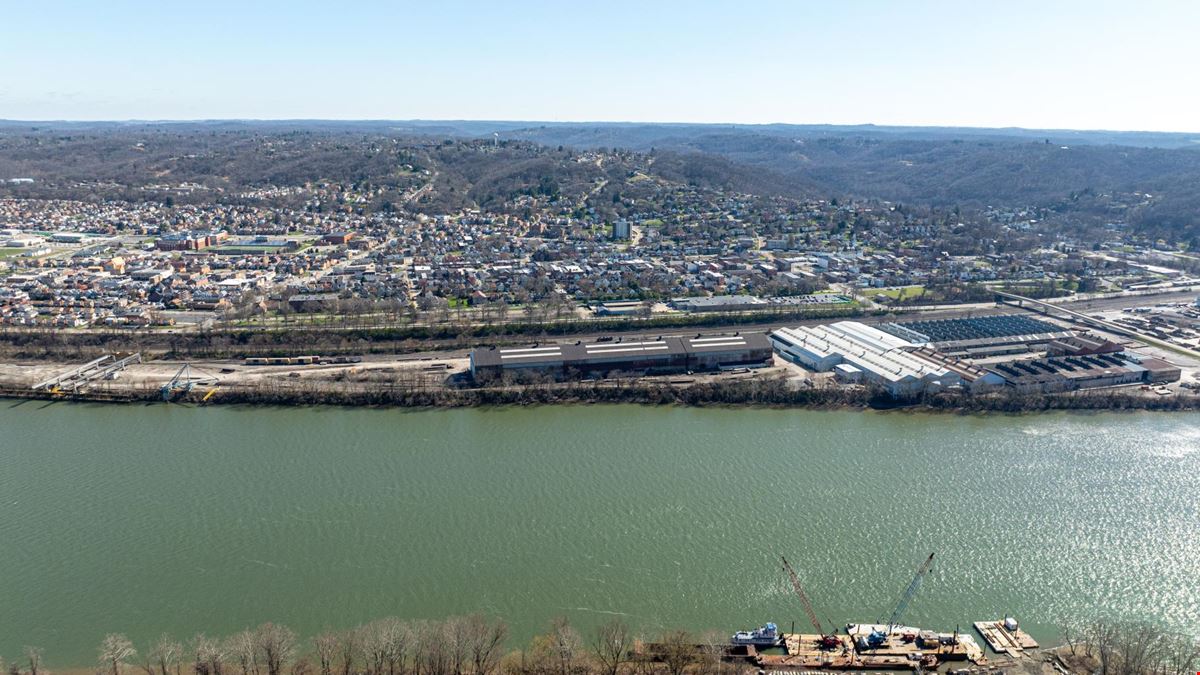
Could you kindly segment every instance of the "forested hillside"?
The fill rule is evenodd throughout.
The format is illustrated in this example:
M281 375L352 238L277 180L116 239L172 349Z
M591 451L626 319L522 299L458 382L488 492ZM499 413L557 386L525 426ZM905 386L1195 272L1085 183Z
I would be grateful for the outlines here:
M534 124L507 122L232 122L160 123L0 123L0 178L32 177L41 183L117 183L129 198L128 189L164 183L190 182L216 190L335 181L392 189L384 201L399 200L432 177L437 189L417 203L431 211L495 204L523 192L580 199L603 180L605 195L647 187L626 185L636 177L764 195L867 198L922 205L1008 208L1050 208L1084 222L1125 222L1152 236L1192 241L1200 234L1200 143L1189 134L857 127L600 124ZM580 157L585 150L605 149L603 162Z

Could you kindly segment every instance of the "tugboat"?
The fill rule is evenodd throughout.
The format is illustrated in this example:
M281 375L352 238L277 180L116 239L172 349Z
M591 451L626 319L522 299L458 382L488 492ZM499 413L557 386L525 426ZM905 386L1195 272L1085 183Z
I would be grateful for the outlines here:
M738 631L731 638L731 643L735 645L752 645L756 647L765 648L775 647L781 644L783 639L779 632L775 623L768 622L763 627L750 631Z

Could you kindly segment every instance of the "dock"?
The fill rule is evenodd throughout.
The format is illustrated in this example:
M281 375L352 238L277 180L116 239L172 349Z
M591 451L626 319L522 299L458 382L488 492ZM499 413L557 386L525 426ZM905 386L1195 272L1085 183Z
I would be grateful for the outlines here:
M1006 628L1002 619L998 621L976 621L973 625L994 652L1019 656L1026 650L1038 649L1039 645L1029 634L1017 628L1014 632Z

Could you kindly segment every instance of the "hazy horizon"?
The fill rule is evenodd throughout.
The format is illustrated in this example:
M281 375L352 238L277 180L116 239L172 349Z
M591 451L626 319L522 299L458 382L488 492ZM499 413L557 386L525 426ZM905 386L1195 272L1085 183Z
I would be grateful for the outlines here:
M728 121L692 122L665 120L578 119L564 120L536 118L520 119L474 118L381 118L327 117L323 118L287 117L163 118L120 118L68 119L63 118L27 119L0 117L0 124L68 124L75 125L98 124L129 124L134 125L236 123L320 123L459 124L565 125L696 126L751 128L758 127L847 128L903 129L922 130L955 129L983 131L1097 133L1189 135L1200 134L1200 125L1194 129L1178 131L1164 131L1149 129L1088 128L1008 126L983 126L940 124L888 124L868 122L854 123L810 122L732 122Z

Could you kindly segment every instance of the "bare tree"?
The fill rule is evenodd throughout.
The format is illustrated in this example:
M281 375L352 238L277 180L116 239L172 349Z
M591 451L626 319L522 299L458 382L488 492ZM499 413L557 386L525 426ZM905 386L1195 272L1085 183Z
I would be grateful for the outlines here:
M725 635L718 631L708 631L703 634L701 639L703 663L703 670L714 675L721 675L723 667L723 659L728 639Z
M569 623L568 618L559 616L553 620L550 636L554 653L558 663L558 670L560 675L571 675L574 669L582 641L578 633Z
M183 645L171 638L168 634L164 633L160 637L158 641L150 651L147 657L151 666L149 675L155 675L153 667L157 666L158 670L157 675L180 675L180 666L183 653Z
M507 634L507 625L501 621L490 622L480 614L473 614L465 618L470 664L470 675L493 675L498 667L501 656L501 649Z
M290 629L284 626L268 622L260 626L255 632L255 641L257 650L266 669L266 675L283 675L284 669L295 655L297 639L296 634Z
M318 661L320 675L333 675L332 670L333 664L340 647L340 638L338 634L331 631L326 631L313 638L314 653Z
M614 618L598 628L596 632L593 644L593 653L603 669L603 675L618 675L622 665L628 660L628 653L633 641L632 634L626 624L618 618Z
M1190 675L1200 671L1200 639L1181 634L1167 635L1161 645L1160 653L1161 668L1159 672L1169 675Z
M1098 661L1098 668L1087 667L1103 675L1192 675L1200 664L1200 641L1193 636L1170 632L1154 624L1142 622L1124 623L1101 619L1093 622L1081 631L1076 629L1078 644L1083 656Z
M441 624L434 622L423 622L416 631L417 641L415 646L414 675L449 675L449 660L446 648Z
M363 627L362 634L363 645L362 650L367 663L367 671L372 675L396 675L403 670L408 651L409 639L409 630L399 619L388 617L373 622Z
M110 675L120 675L121 667L126 664L126 661L137 654L131 641L124 634L108 634L102 641L99 651L99 661L107 668Z
M1115 671L1114 653L1117 630L1115 624L1100 619L1089 626L1087 640L1092 653L1100 660L1100 675L1109 675Z
M671 675L683 675L686 669L697 661L698 656L694 639L687 631L677 630L666 633L661 639L663 651L662 659Z
M352 675L354 671L354 664L361 647L361 630L356 628L345 631L340 635L340 644L339 655L340 675Z
M223 675L223 664L225 653L221 643L215 639L209 638L203 634L198 634L192 639L193 663L193 668L195 675Z
M226 639L224 652L233 658L239 667L242 675L261 675L258 661L258 652L256 645L255 634L249 630L244 630Z
M464 675L465 667L467 662L469 649L465 619L461 617L453 617L443 622L442 626L449 663L449 670L454 675Z
M23 652L24 656L29 666L29 675L38 675L43 657L43 649L31 646L25 646Z
M393 618L389 623L385 632L386 642L386 655L387 675L403 675L406 671L413 640L412 630L409 625Z
M1061 625L1060 630L1063 642L1069 649L1071 656L1076 656L1080 638L1079 631L1070 622L1066 622Z
M1152 668L1152 662L1155 658L1155 652L1163 637L1162 631L1149 623L1138 623L1121 627L1117 632L1115 642L1116 654L1122 675L1141 675L1157 668Z
M379 675L383 671L386 647L384 638L381 634L381 620L362 625L361 636L362 640L361 651L365 664L365 674L370 675Z

